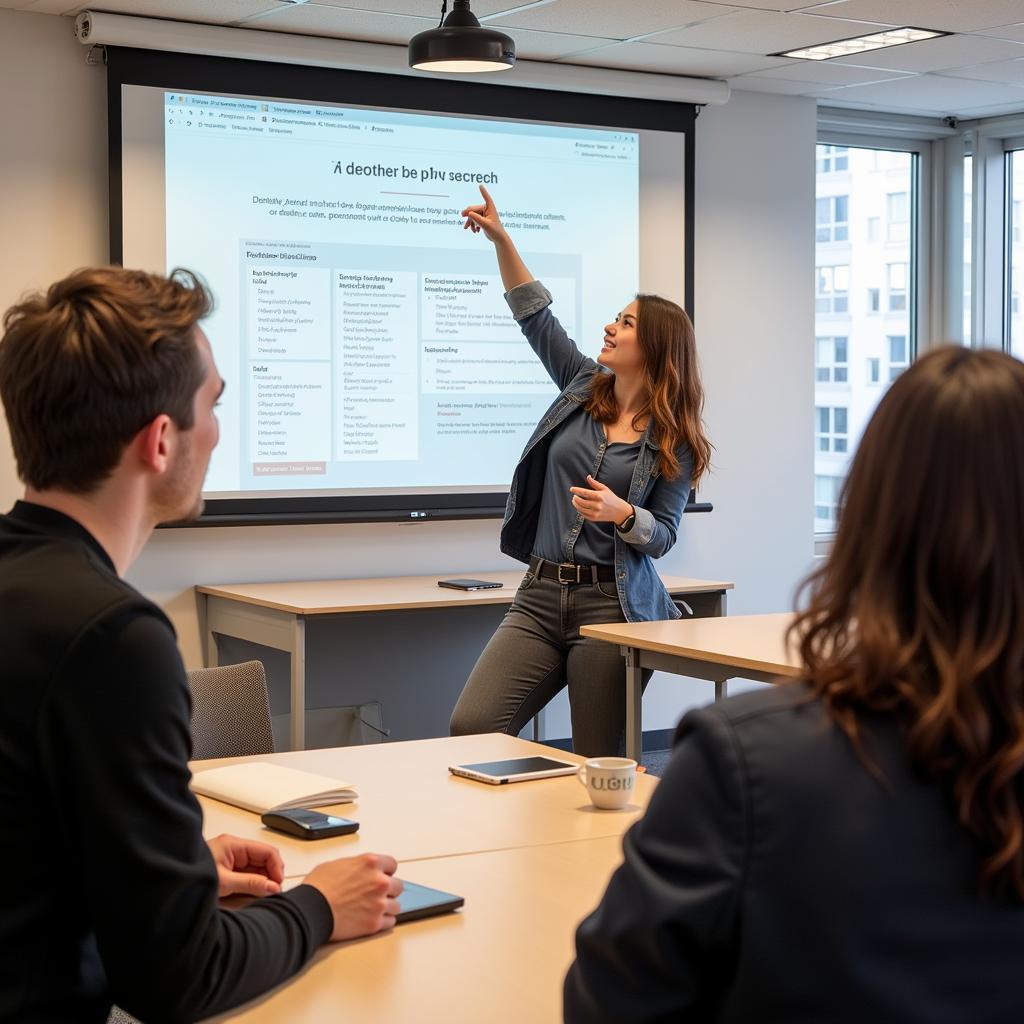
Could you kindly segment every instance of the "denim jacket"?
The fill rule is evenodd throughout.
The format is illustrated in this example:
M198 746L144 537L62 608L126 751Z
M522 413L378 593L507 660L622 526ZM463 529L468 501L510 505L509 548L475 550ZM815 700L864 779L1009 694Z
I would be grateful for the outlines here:
M540 282L533 281L510 290L506 298L524 334L561 392L546 412L527 443L514 472L500 538L502 552L523 562L529 562L536 534L549 445L553 431L571 415L581 414L591 392L591 378L599 363L581 353L548 308L553 298ZM689 446L684 443L677 450L681 473L671 482L661 477L656 463L659 446L652 432L653 419L644 433L627 499L635 511L635 523L627 533L615 532L615 571L617 592L627 622L675 619L681 616L661 582L651 560L667 553L675 543L680 519L690 491L693 460Z

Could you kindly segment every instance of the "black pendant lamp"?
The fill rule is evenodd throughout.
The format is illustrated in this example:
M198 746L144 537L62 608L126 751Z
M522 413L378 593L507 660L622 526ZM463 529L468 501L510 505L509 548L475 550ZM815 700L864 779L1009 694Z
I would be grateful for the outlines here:
M506 70L514 65L516 57L515 44L511 37L494 30L482 27L471 11L469 0L453 0L453 8L446 18L447 0L443 0L440 27L419 33L411 39L408 48L409 66L417 70L451 73L477 73Z

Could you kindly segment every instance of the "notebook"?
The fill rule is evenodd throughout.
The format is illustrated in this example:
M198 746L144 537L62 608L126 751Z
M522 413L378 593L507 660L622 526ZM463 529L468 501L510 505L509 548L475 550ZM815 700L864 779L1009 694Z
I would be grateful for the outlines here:
M251 762L198 771L193 777L191 787L194 792L261 814L268 811L323 806L354 801L358 794L351 784L329 777L265 762Z

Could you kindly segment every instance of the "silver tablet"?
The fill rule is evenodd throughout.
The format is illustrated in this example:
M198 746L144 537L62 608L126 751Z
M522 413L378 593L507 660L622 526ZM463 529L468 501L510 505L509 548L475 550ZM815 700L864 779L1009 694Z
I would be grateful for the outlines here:
M577 773L578 765L542 756L528 756L497 761L460 765L449 765L449 771L453 774L494 785L552 777L571 775Z

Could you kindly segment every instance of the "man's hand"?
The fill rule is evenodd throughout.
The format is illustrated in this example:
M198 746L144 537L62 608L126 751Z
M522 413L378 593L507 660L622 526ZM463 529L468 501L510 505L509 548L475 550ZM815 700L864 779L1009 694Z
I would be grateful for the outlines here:
M304 879L304 883L319 889L330 905L335 919L331 939L337 941L373 934L381 930L393 927L399 910L398 895L402 892L403 882L393 876L397 868L396 860L389 855L364 854L356 857L336 860L319 865Z
M284 864L279 852L273 847L264 843L221 834L207 843L217 867L219 884L218 897L239 894L261 897L280 892L284 874Z
M617 496L605 485L588 475L587 480L589 488L571 487L572 503L574 507L584 519L595 522L605 522L622 523L634 511L630 504Z

